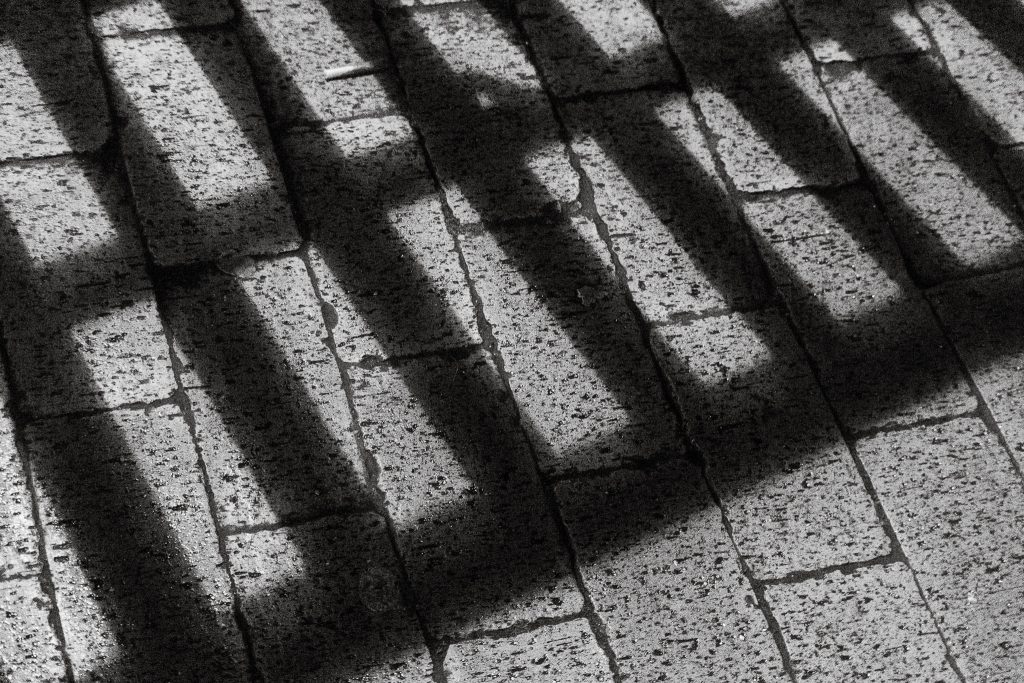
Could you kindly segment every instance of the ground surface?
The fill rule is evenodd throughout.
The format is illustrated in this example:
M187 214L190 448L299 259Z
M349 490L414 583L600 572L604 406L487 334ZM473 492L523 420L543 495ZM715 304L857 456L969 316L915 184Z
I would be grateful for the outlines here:
M1018 681L1024 679L1024 307L1024 222L1024 6L1015 0L656 0L407 1L381 8L353 0L9 0L0 4L0 623L0 677L11 681L306 680L413 681Z

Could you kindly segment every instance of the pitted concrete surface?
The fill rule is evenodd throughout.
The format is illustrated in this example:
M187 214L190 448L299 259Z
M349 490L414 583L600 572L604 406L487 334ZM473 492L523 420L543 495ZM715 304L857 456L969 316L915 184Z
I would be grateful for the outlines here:
M595 682L932 681L1015 683L1024 677L1024 311L1019 300L1024 281L1024 16L1018 3L969 0L75 0L0 2L0 681L127 681Z

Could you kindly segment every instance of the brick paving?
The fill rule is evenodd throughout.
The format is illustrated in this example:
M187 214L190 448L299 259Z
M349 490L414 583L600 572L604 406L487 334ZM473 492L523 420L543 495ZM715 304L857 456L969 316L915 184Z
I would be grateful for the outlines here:
M0 681L834 681L838 680L1012 682L1024 679L1024 313L1018 297L1024 281L1024 12L1011 0L843 0L295 0L34 0L0 3L0 646Z

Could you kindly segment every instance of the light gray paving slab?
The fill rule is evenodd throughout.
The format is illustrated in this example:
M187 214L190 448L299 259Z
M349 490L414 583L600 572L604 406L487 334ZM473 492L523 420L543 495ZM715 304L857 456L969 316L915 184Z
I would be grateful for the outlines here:
M88 6L93 18L94 29L101 35L108 36L174 28L196 27L226 23L234 17L229 3L225 0L88 0Z
M595 208L608 230L612 246L624 268L632 297L648 321L663 321L680 314L703 314L715 310L753 306L763 298L763 283L754 254L687 99L682 93L640 93L613 96L566 106L566 119L572 135L572 146L592 186Z
M734 548L722 524L721 514L700 482L698 470L676 463L645 471L622 470L604 476L560 483L555 490L575 549L584 583L607 635L623 677L652 680L694 681L713 680L748 681L779 681L788 679L756 598L742 574Z
M815 59L820 62L851 61L885 55L921 52L931 48L928 35L907 0L868 0L856 3L833 3L826 0L784 0L794 18L799 31L808 43Z
M66 669L60 650L60 644L51 622L53 614L52 602L42 590L38 579L33 577L0 582L0 602L3 606L3 618L0 622L0 676L11 683L43 683L67 680Z
M322 122L394 111L398 105L393 99L398 87L387 73L388 59L385 42L371 15L372 3L358 2L310 0L282 3L271 0L243 0L242 7L241 36L253 59L256 81L269 99L272 118L278 123ZM335 72L354 74L335 78Z
M384 520L374 513L332 518L303 525L234 536L227 539L232 571L253 642L257 666L265 680L342 680L370 683L431 682L432 665L417 620L401 594L398 563L390 544Z
M519 12L541 70L554 93L562 98L591 92L632 89L655 84L676 82L677 78L657 22L646 4L640 0L617 0L606 2L595 0L529 0L519 4Z
M1024 668L1024 639L1020 636L1024 619L1024 566L1021 562L1021 549L1024 545L1024 512L1019 504L1024 487L1010 459L981 421L973 418L880 435L858 443L858 451L895 532L960 669L968 680L1013 681Z
M0 503L0 579L37 574L39 570L38 541L32 514L32 503L22 462L15 444L12 421L0 408L0 491L4 499Z
M1024 243L1011 197L977 130L962 115L963 104L939 64L929 57L879 59L858 67L836 66L825 71L825 82L841 118L879 190L888 215L912 269L927 284L1020 262L1024 254Z
M483 305L483 311L503 356L510 383L536 445L542 470L550 475L616 465L670 451L675 447L675 421L659 385L654 367L615 278L609 254L591 222L581 218L552 225L534 225L460 237L469 271Z
M782 629L797 679L811 681L868 680L938 682L960 680L948 662L941 637L908 568L903 563L861 568L850 573L834 572L796 584L769 586L766 591L766 598Z
M5 294L0 309L12 365L13 378L23 394L24 408L34 415L51 415L167 398L175 388L167 345L122 186L111 171L66 159L0 168L0 280Z
M246 680L247 668L240 632L234 619L229 581L221 556L197 458L185 419L173 405L145 411L118 411L81 418L61 418L35 423L28 432L28 446L46 544L46 552L67 649L77 681L179 679Z
M542 682L555 680L566 683L591 682L612 682L613 678L606 655L599 647L586 621L581 619L549 626L542 626L529 632L502 638L486 638L454 644L448 648L444 666L447 679L452 683L469 683L492 680L516 680Z
M303 261L294 256L240 267L231 274L216 271L167 292L167 313L175 348L182 364L181 375L195 416L197 442L204 455L220 521L228 527L269 524L367 503L365 473L352 431L351 418L339 368L327 344L327 331Z
M168 32L137 37L105 39L103 47L111 68L119 111L126 120L121 142L148 246L158 264L170 265L205 261L234 256L277 253L297 248L299 240L268 131L260 109L249 69L232 33L214 32Z
M654 344L674 384L695 440L704 452L710 478L721 498L738 547L757 577L773 577L877 557L889 551L889 545L849 451L789 329L777 314L769 312L705 319L657 329Z
M297 181L299 205L314 239L309 256L323 298L336 309L337 323L332 332L342 359L353 364L367 357L389 357L480 343L473 306L452 236L447 232L441 202L414 134L406 119L396 116L331 124L324 130L296 132L285 139L284 146Z
M417 600L430 630L437 635L458 635L486 629L504 628L546 617L568 616L582 609L582 601L544 500L527 445L516 425L512 403L504 391L493 363L479 351L462 360L426 359L399 363L395 368L353 369L354 400L365 445L380 466L378 485L384 495Z
M75 0L26 0L6 3L0 13L0 70L3 74L3 87L0 91L0 160L39 157L97 150L109 137L110 125L103 85L86 30L80 3Z

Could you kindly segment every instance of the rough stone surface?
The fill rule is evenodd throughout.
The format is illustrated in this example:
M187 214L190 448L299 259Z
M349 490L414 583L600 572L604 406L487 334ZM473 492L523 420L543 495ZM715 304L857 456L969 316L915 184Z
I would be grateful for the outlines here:
M0 10L0 70L3 74L3 87L0 91L0 159L39 157L96 150L107 140L110 130L108 111L103 86L85 27L80 3L76 0L23 0L5 3Z
M462 634L478 630L502 628L544 617L564 616L581 610L582 601L543 498L526 443L516 425L512 403L502 388L495 366L481 352L462 360L428 360L404 362L392 369L353 369L354 399L365 445L380 466L378 486L383 491L418 603L432 632L442 635Z
M617 0L605 2L598 0L528 0L519 5L524 27L540 67L550 87L557 96L567 97L590 92L630 89L661 83L675 83L677 77L655 18L642 0Z
M659 328L655 344L674 383L697 444L704 450L710 478L722 499L738 547L757 576L772 577L844 563L870 559L886 553L890 548L849 452L787 326L776 313L759 313L699 320L688 324ZM821 501L826 495L831 503L822 506Z
M1020 294L1024 289L1024 271L1009 271L1004 273L948 284L930 293L938 312L985 403L999 427L1019 465L1024 464L1024 407L1021 403L1024 389L1024 319L1020 304Z
M322 122L388 112L397 108L393 98L397 85L384 73L388 67L386 45L371 15L372 4L365 2L306 0L284 3L267 0L242 0L243 16L241 35L253 57L257 82L269 99L272 118L281 123ZM360 75L328 80L324 71L339 68L359 69Z
M777 190L808 185L833 185L853 180L856 176L852 154L836 123L829 104L813 70L780 4L772 0L676 1L659 8L671 43L682 61L693 88L693 96L717 140L716 148L732 181L743 191Z
M996 153L996 157L999 167L1016 197L1019 206L1024 204L1024 145L1000 148Z
M368 683L431 681L431 661L414 615L402 598L398 566L382 517L368 513L353 516L328 518L311 524L229 537L228 545L233 575L240 594L242 611L249 625L258 668L266 680L341 680Z
M609 475L560 484L555 488L576 553L583 579L599 618L603 622L622 675L641 680L702 681L707 680L754 681L786 681L778 653L752 591L743 576L731 542L723 526L720 513L701 484L698 470L681 464L669 464L650 471L621 470Z
M923 282L931 284L953 277L1017 263L1024 258L1024 240L1016 223L1019 219L1008 192L978 133L962 115L963 105L936 61L926 57L880 59L858 67L834 67L826 71L825 80L841 118L880 190L887 211L912 268Z
M796 22L798 29L808 43L816 60L820 62L851 61L878 56L926 51L930 46L928 36L917 17L912 13L910 3L905 0L868 0L856 3L836 3L825 0L784 0Z
M1007 454L978 419L960 419L940 425L881 435L861 442L857 448L903 549L952 652L967 680L1013 681L1024 668L1024 565L1021 561L1024 544L1024 512L1021 508L1022 483Z
M947 661L945 647L909 570L902 564L866 567L847 574L835 572L797 584L767 587L766 598L781 626L797 679L812 681L861 680L954 682L960 680Z
M123 149L148 245L157 263L166 265L204 261L228 256L276 253L298 247L298 237L269 135L246 62L229 32L174 33L104 40L104 48L111 65L119 107L127 123L122 135Z
M298 258L288 257L239 268L232 276L218 271L168 292L168 315L176 350L183 365L181 375L195 415L197 444L203 451L220 521L227 527L274 523L366 502L365 475L351 429L351 417L338 366L326 342L326 329L304 265Z
M821 374L823 387L847 427L858 430L964 413L977 406L952 352L938 328L929 307L909 280L898 252L869 193L854 189L826 195L799 193L761 198L745 203L746 217L761 238L763 255Z
M52 604L50 600L42 591L37 578L28 578L0 582L0 602L3 618L0 622L0 677L11 683L43 683L67 680L65 667L59 648L59 642L50 623Z
M4 492L0 506L0 580L12 577L32 575L39 571L38 542L32 515L32 504L21 459L15 445L12 423L0 407L0 491Z
M54 584L67 650L77 681L181 679L245 680L246 664L241 638L233 617L229 581L223 565L198 463L185 420L173 405L147 411L119 411L78 419L62 418L35 423L28 432L28 445L45 538L47 558Z
M613 679L605 653L600 649L586 621L576 620L570 622L542 627L529 632L504 638L474 640L450 646L445 661L445 672L450 683L475 683L479 681L513 680L538 682L557 681L566 683L593 682L611 683Z
M608 230L612 246L625 269L631 294L647 321L663 321L680 314L704 314L713 310L752 306L763 298L763 284L754 255L685 95L676 93L632 93L566 106L566 119L573 136L572 147L593 187L594 206Z
M421 127L448 202L460 224L473 224L485 221L529 217L548 212L555 203L576 199L580 183L570 164L547 99L537 75L521 46L515 42L510 25L500 23L476 2L468 2L395 17L390 23L399 69L404 78L416 124Z
M503 357L510 383L536 445L542 470L551 474L605 467L644 458L673 448L675 422L659 386L654 367L614 275L610 258L592 223L582 218L549 225L540 224L460 237L469 270L483 304L483 309Z
M286 138L284 146L297 181L299 205L314 240L309 254L323 298L335 308L338 321L332 332L342 360L355 363L368 356L388 357L480 343L471 299L452 236L446 230L442 206L411 127L398 116L333 124L322 130L298 132Z
M1022 39L1024 20L1019 3L1013 2L982 2L978 0L915 0L917 10L930 31L952 75L983 122L989 135L998 142L1003 144L1024 142L1024 75L1020 68L1024 47Z
M0 301L0 319L3 323L14 377L24 397L24 408L35 415L51 415L167 398L175 388L166 342L122 187L110 171L68 160L0 167L0 286L5 294Z
M88 0L89 9L93 17L93 26L98 33L105 36L165 29L213 25L228 22L234 15L227 0Z

